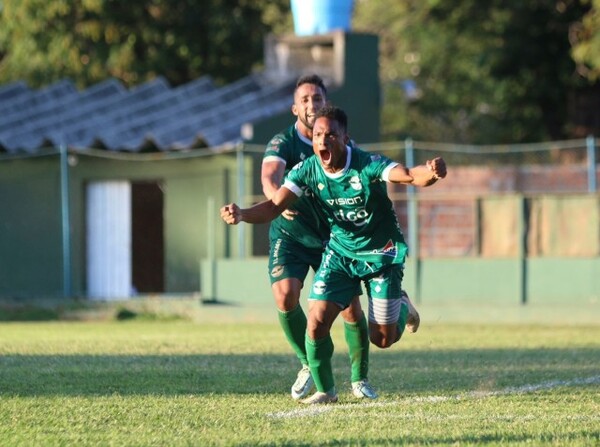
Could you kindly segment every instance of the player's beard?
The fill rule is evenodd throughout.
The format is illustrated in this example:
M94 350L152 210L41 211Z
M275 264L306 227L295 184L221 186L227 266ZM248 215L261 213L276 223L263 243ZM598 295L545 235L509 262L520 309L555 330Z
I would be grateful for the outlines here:
M309 129L312 130L314 126L315 118L315 112L314 114L313 112L311 117L309 117L309 112L305 111L304 114L299 114L298 116L303 125Z

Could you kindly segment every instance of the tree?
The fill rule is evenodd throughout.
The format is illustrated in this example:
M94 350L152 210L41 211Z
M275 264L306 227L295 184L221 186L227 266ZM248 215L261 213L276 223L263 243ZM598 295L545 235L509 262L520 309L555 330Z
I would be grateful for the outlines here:
M404 0L355 0L354 29L380 35L380 69L384 103L382 118L384 140L396 139L409 135L415 138L470 143L513 143L565 138L573 135L568 113L569 101L600 94L600 0ZM32 87L41 87L66 77L85 87L114 76L131 87L162 74L173 86L209 74L219 83L227 83L247 75L261 66L264 37L271 32L279 33L290 32L292 28L289 0L149 0L129 2L117 0L0 0L0 84L23 79ZM596 114L586 121L598 123L598 113L589 102L587 115ZM591 126L581 126L585 133Z
M43 86L62 78L72 78L81 88L115 76L127 85L135 85L162 74L175 86L203 75L212 75L217 82L230 82L246 75L262 60L263 38L274 28L277 18L289 13L289 1L275 0L265 6L262 0L148 0L141 2L128 2L116 0L0 0L0 82L24 80L34 87Z
M576 73L574 60L570 57L569 28L587 12L589 7L577 1L533 0L491 0L487 2L472 0L409 0L404 2L364 0L357 2L355 28L381 34L381 72L385 103L383 112L384 134L387 140L411 134L414 138L471 143L511 143L563 138L566 134L568 92L585 83ZM401 86L405 86L412 81L419 92L408 98Z
M578 72L583 76L594 82L600 80L600 0L590 0L591 8L583 17L581 21L573 24L571 31L571 38L573 42L572 56L578 65Z

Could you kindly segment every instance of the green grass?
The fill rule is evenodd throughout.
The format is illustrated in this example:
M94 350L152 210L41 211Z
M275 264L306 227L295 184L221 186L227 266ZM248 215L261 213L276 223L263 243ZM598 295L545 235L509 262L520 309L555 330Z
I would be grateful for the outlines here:
M334 366L341 403L323 407L302 407L287 395L298 367L276 323L204 323L181 321L82 322L0 323L0 446L102 445L129 446L288 445L537 445L591 446L600 444L600 326L428 324L416 334L409 334L389 351L372 348L370 378L382 395L376 402L357 402L349 393L349 366L340 322L334 325Z

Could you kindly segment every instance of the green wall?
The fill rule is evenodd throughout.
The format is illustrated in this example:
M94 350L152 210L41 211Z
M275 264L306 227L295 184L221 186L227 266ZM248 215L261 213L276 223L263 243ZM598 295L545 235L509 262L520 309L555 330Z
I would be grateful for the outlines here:
M379 73L379 60L378 37L374 35L350 33L345 35L345 50L344 85L339 89L334 90L329 97L333 103L343 108L348 115L349 136L359 144L373 143L381 141L380 136L380 113L381 107Z
M30 159L5 160L0 163L0 295L18 298L27 297L33 294L40 296L61 296L63 287L60 185L60 173L57 156L46 156Z
M532 278L528 280L528 297L531 303L549 303L567 305L583 299L589 302L600 303L600 259L596 258L539 258L529 260L527 264L528 277Z
M231 300L271 300L266 272L266 257L243 259L253 253L253 225L225 226L218 216L218 208L231 200L238 201L238 162L234 154L186 158L161 154L118 159L102 158L90 154L71 154L69 171L70 193L71 279L73 296L86 296L85 189L88 182L101 180L160 181L164 191L165 294L189 294L202 290L206 299ZM0 159L0 297L63 297L63 267L59 155L55 154L25 159ZM481 302L514 303L518 302L567 304L600 300L600 257L529 257L525 260L514 258L480 258L424 259L417 264L409 259L405 276L405 286L417 300L432 302L458 302L467 304ZM245 193L252 191L252 159L243 160L242 171Z
M486 259L462 258L441 260L421 260L420 265L420 274L416 275L414 262L407 262L403 286L416 301L438 304L464 303L466 307L471 304L503 304L512 305L521 303L522 296L521 291L525 289L527 303L536 304L540 303L570 305L599 303L600 297L600 258L582 259L527 259L528 275L524 286L521 271L522 263L516 259ZM211 284L210 290L202 289L202 299L214 299L227 302L245 304L251 303L262 304L273 302L267 274L267 257L244 260L221 259L211 264L203 262L199 265L203 285L206 277L207 284ZM307 297L311 276L301 294L303 299Z
M210 254L220 257L239 254L227 241L231 232L218 217L218 207L236 198L238 163L234 154L226 156L183 157L179 155L154 154L148 157L124 156L114 159L81 154L71 154L69 172L71 267L71 289L74 296L86 296L85 198L86 184L92 181L123 180L136 181L158 181L164 186L164 217L165 293L191 293L199 291L198 262ZM13 160L0 160L0 220L1 224L0 239L1 262L0 267L0 297L63 297L63 267L59 156L55 154L44 157ZM250 160L245 160L243 169L244 175L250 180L251 168ZM231 234L236 238L239 229ZM104 153L108 158L115 154ZM212 224L211 238L208 232ZM251 240L245 244L250 248Z
M77 166L71 169L71 188L74 193L73 199L73 218L77 220L76 227L84 230L84 198L85 184L89 181L116 179L126 179L134 181L162 181L164 196L165 293L188 293L198 291L200 287L197 267L199 260L209 255L209 243L208 228L213 224L214 231L210 246L216 248L215 256L229 256L226 243L227 229L218 216L218 207L234 199L237 186L237 162L234 155L181 158L165 157L156 156L156 160L138 161L114 160L80 156ZM83 292L85 271L78 270L74 276L74 281ZM85 265L84 250L77 252L77 265ZM84 237L83 232L76 237L79 244L83 244ZM250 174L250 165L246 163L245 172ZM212 202L212 209L209 221L209 206Z

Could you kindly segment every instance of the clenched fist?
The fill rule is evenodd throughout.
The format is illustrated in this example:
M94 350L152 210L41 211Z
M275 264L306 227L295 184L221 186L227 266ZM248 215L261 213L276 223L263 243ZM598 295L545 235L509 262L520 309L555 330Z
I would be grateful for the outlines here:
M241 212L239 206L233 203L221 207L220 212L221 217L228 225L234 225L238 224L241 220Z
M435 180L440 179L446 177L447 171L445 162L442 157L438 157L426 161L426 165L429 170L433 173Z

